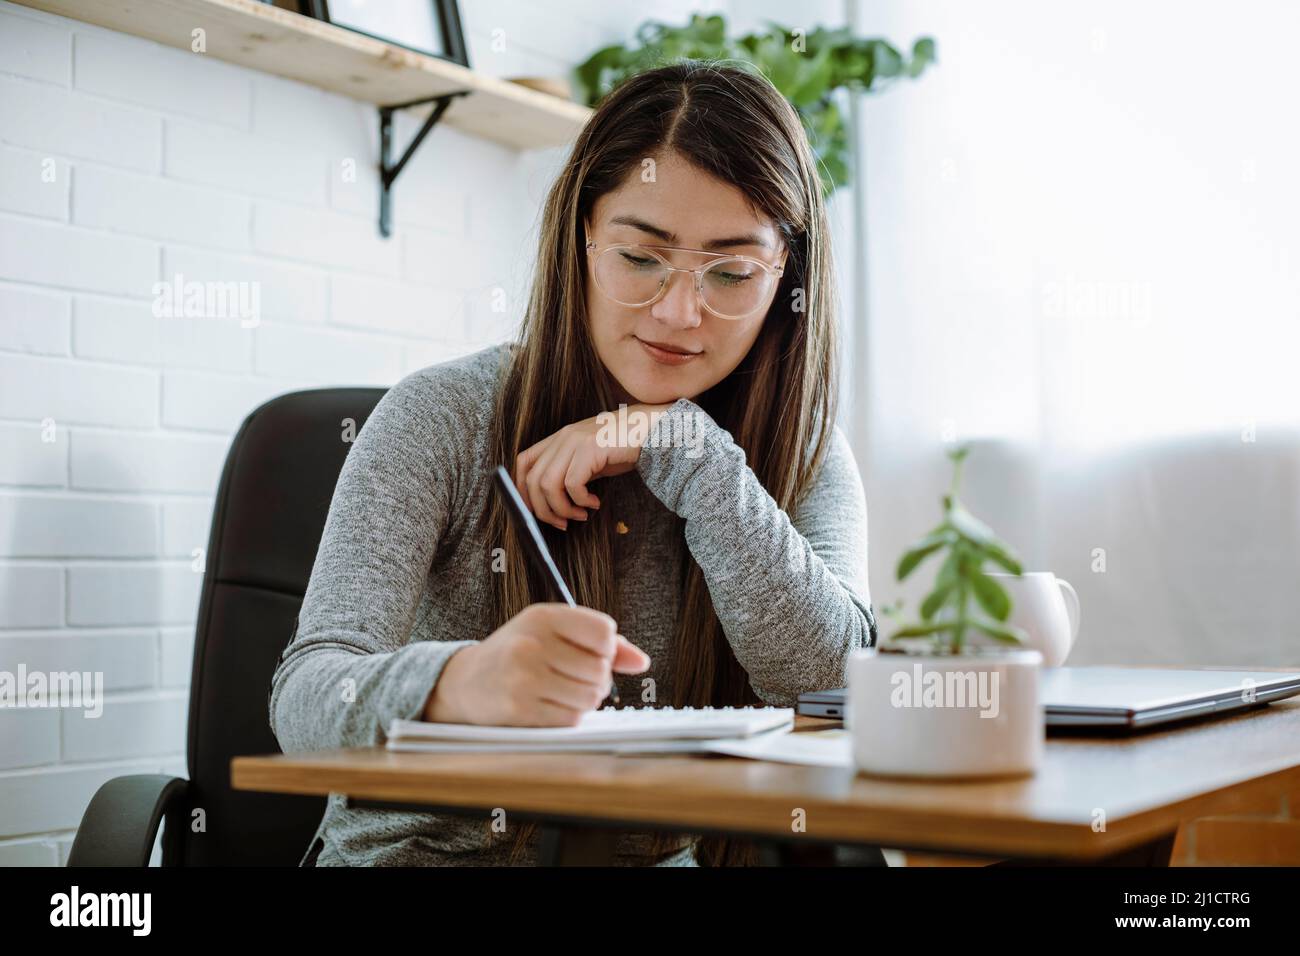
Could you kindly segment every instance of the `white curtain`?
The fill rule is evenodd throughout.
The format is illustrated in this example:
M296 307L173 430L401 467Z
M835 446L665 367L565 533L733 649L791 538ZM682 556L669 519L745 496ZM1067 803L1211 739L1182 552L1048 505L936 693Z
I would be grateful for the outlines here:
M913 611L934 569L899 587L893 569L901 550L935 523L950 470L943 452L952 439L972 444L964 488L966 503L1022 552L1029 569L1052 570L1077 586L1083 605L1081 637L1069 662L1300 666L1300 235L1300 128L1293 103L1300 84L1300 4L1277 0L1219 3L1041 3L1030 0L875 0L850 7L857 31L906 43L923 34L936 39L940 61L924 78L860 100L859 241L839 246L844 276L865 263L865 298L848 303L853 342L851 429L869 493L872 597L880 604L901 596Z

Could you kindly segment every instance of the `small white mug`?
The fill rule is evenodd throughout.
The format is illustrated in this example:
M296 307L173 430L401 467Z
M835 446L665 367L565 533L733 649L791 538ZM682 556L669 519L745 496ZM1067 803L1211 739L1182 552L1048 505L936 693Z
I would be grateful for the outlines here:
M1013 602L1008 622L1021 628L1029 635L1026 647L1038 650L1043 655L1043 666L1056 667L1064 663L1078 635L1080 624L1080 602L1076 591L1067 581L1058 578L1050 571L1016 574L986 572L1005 588Z

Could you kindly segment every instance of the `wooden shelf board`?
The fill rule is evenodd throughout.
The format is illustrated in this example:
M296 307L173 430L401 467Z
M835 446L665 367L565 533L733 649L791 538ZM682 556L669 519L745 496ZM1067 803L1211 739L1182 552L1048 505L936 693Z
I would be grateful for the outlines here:
M20 4L190 51L195 28L206 30L206 56L299 81L375 105L391 105L459 90L472 90L472 95L455 99L442 120L460 130L519 149L569 144L591 113L586 107L276 7L251 0L15 0Z

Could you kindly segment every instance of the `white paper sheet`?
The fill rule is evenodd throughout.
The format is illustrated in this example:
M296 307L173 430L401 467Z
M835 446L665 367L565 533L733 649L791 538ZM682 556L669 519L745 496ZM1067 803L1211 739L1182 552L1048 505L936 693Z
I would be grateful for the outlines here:
M838 728L826 730L796 733L779 731L743 738L713 741L706 746L712 752L753 759L807 765L853 767L852 742L849 730Z

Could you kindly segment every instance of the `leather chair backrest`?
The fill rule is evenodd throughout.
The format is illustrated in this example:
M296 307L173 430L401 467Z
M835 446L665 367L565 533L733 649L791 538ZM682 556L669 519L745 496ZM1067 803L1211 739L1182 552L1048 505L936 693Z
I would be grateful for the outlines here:
M188 728L188 771L191 784L190 825L185 832L180 863L193 866L252 865L296 866L306 851L324 811L325 799L232 790L229 765L234 756L281 752L269 724L268 695L277 660L293 635L339 473L354 438L386 390L354 387L297 391L270 400L248 415L232 442L216 494L196 630Z

